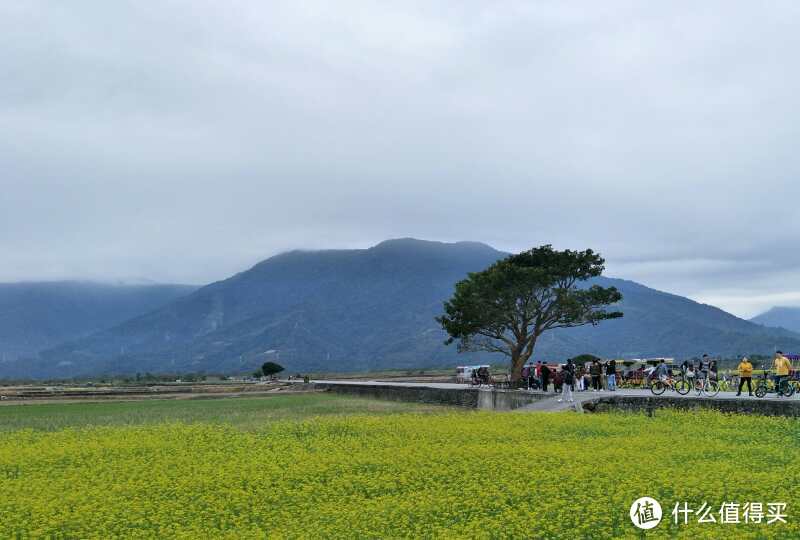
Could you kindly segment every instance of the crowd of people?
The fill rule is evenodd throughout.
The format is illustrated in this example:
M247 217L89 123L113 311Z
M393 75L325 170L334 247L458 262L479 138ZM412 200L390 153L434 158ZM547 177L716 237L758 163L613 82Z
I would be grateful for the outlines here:
M551 386L554 392L562 394L558 401L574 401L573 391L612 392L617 390L618 377L617 362L613 360L603 361L597 358L588 363L576 364L571 358L557 367L538 361L533 365L525 366L522 375L529 390L540 390L549 391ZM679 375L692 382L701 382L706 379L718 381L720 377L717 361L705 354L696 362L686 360L678 367ZM753 365L745 355L740 361L736 370L739 377L737 396L741 395L743 388L747 387L749 395L753 396ZM782 351L777 351L772 364L773 376L776 388L789 377L792 367L791 362ZM676 375L672 366L662 360L655 365L643 369L641 375L645 384L658 379L665 380Z
M527 366L523 371L523 376L526 380L528 389L537 389L548 391L552 383L554 392L562 392L562 396L559 400L573 401L572 391L586 391L590 390L594 392L609 391L617 391L617 364L616 360L603 361L596 359L591 362L588 367L584 364L576 365L572 359L568 359L566 363L556 368L550 366L539 361L533 366Z

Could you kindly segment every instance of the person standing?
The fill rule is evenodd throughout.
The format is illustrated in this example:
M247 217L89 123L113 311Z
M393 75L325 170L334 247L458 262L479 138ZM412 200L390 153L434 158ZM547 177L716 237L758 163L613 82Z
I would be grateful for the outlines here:
M782 351L776 351L775 358L773 364L773 368L775 371L775 385L777 398L783 395L781 387L781 383L788 378L789 372L791 368L791 361L783 355Z
M602 370L598 360L594 359L592 362L590 369L592 380L593 391L596 392L601 390L600 379Z
M537 361L537 362L534 373L536 378L537 383L540 389L544 389L543 385L542 376L542 363L541 361Z
M547 392L549 384L550 370L546 364L542 364L541 367L542 391Z
M752 384L752 377L753 367L747 356L744 356L738 366L738 368L740 379L736 396L740 396L745 383L746 381L749 396L753 397Z
M606 369L607 383L607 387L609 391L616 391L616 361L613 359L607 362Z
M643 366L642 371L644 383L645 386L649 386L652 382L655 375L656 365L650 365L646 367Z
M607 390L606 371L606 363L602 361L598 361L600 372L600 390Z
M535 366L530 366L528 370L527 384L527 388L529 391L535 389L538 382L537 378L535 374Z
M574 402L573 395L573 390L575 371L575 367L571 359L568 359L566 364L562 370L563 374L562 389L563 387L562 396L558 399L559 403L566 399L569 402Z

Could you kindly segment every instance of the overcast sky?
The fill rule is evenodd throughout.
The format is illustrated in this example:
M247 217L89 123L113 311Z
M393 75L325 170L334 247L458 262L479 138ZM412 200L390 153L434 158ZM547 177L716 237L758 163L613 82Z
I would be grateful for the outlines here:
M609 275L628 278L749 316L772 305L800 305L800 181L800 76L798 72L800 2L472 2L158 1L68 1L6 0L0 3L0 281L76 278L202 283L225 277L275 253L292 248L365 247L391 237L482 241L512 251L550 242L560 248L594 248L606 256Z

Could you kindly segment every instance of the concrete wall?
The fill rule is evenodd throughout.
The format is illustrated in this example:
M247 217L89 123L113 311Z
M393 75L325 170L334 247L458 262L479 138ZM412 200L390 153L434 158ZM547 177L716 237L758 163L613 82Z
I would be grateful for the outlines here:
M544 398L552 397L552 394L548 395L538 393L534 394L521 391L483 389L478 391L478 403L477 408L488 410L513 410L530 404Z
M526 392L488 389L462 388L457 389L453 388L444 389L428 387L390 386L386 385L354 384L316 383L314 387L343 394L398 401L438 404L492 410L511 410L531 403L546 396L539 394L531 394Z
M516 409L545 398L553 397L553 394L530 393L524 391L465 388L438 388L422 386L382 385L366 383L360 384L314 383L314 388L349 395L368 397L377 399L458 406L467 408L502 411ZM656 396L630 396L617 395L600 397L582 403L582 411L591 413L617 411L650 412L663 408L671 408L679 410L711 409L733 413L800 417L800 400L789 400L781 401L769 399L751 400L724 398L705 398Z
M640 412L644 411L651 412L658 409L667 408L679 410L690 410L709 409L732 413L745 414L755 414L771 416L779 416L800 417L800 401L791 399L781 400L762 399L756 400L748 399L716 398L683 398L663 396L658 397L644 396L609 396L588 401L583 403L584 412L604 412L619 411Z

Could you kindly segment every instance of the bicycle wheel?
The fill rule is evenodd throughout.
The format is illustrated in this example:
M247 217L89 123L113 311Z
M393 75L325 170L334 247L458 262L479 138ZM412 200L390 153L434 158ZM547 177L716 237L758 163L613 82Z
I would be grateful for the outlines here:
M795 393L795 388L793 384L789 381L782 381L781 386L781 391L784 397L790 397Z
M755 393L756 397L761 398L765 397L767 393L767 389L765 385L761 384L759 384L755 390Z
M659 395L663 394L666 389L666 385L663 382L659 381L655 381L651 384L650 388L651 392L655 395Z
M716 396L719 392L719 388L718 384L714 381L708 380L703 390L704 394L708 397L712 397Z
M691 389L691 384L687 381L682 379L675 382L675 390L681 395L687 395Z

